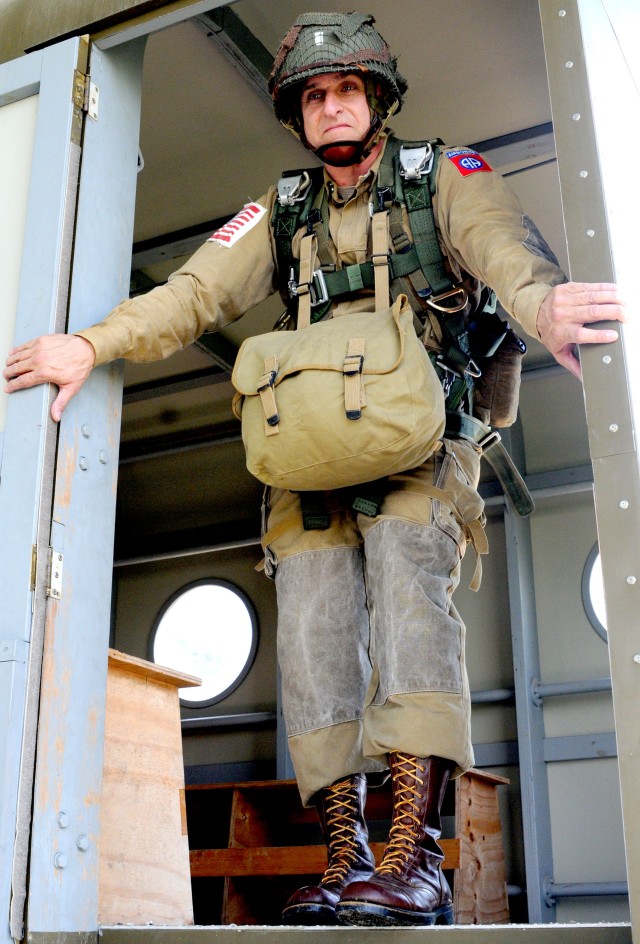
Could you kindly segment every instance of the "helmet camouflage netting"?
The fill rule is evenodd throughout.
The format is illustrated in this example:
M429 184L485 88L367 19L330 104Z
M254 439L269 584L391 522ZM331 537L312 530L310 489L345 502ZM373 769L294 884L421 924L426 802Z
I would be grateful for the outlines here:
M388 45L373 26L374 16L357 13L309 13L299 16L285 37L276 56L269 83L276 115L281 122L296 132L301 130L298 92L300 84L315 75L339 72L363 72L375 82L367 84L367 93L372 107L384 117L396 102L398 111L408 84L397 70L397 59L391 56Z

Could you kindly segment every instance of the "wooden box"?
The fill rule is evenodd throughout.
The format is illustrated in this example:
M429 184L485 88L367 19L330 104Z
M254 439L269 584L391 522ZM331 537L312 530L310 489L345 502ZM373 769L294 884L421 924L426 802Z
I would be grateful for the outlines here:
M101 924L157 924L179 926L193 924L193 914L184 795L184 776L178 687L200 684L198 679L168 670L149 662L110 650L108 672L99 874L99 919Z

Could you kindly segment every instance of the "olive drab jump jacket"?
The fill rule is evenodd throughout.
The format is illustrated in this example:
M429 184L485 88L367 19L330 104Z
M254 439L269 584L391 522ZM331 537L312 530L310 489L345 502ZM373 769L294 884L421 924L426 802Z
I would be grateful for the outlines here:
M122 301L102 322L78 333L95 347L96 366L122 357L136 361L158 361L187 346L205 332L224 328L277 290L276 253L270 221L277 190L272 186L266 195L249 204L209 239L165 284L136 299ZM494 289L502 306L532 337L537 338L536 321L540 305L551 288L566 278L505 181L483 160L460 162L466 149L443 147L437 170L434 213L441 246L455 275L464 278L466 284L484 283ZM338 267L365 262L370 254L370 209L371 191L382 156L358 183L355 194L343 203L325 169L325 184L329 198L330 250ZM333 305L332 316L373 309L373 293L363 291ZM296 255L301 233L293 246ZM405 214L405 228L411 237Z

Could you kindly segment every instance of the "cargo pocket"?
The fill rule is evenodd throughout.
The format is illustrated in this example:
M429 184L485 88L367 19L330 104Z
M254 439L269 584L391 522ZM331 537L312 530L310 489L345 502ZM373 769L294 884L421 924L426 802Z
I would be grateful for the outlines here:
M484 502L477 490L479 475L480 456L473 446L461 440L456 441L445 439L443 443L444 449L436 476L436 487L444 492L450 501L435 499L432 503L432 522L441 530L457 541L461 554L465 551L467 542L471 543L477 555L477 566L470 587L476 591L480 586L481 576L480 555L488 553L488 544L484 529L485 523Z

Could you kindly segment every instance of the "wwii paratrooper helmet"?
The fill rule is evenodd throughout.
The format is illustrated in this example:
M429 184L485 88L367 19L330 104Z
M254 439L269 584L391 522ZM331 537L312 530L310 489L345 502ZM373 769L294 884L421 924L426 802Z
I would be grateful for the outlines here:
M309 147L305 139L300 105L301 91L306 80L315 75L334 73L358 73L363 75L371 111L371 126L362 141L342 142L317 149L316 153L326 163L343 166L359 163L370 153L390 117L400 109L407 83L397 69L397 59L391 56L388 46L374 26L374 16L356 13L309 13L299 16L285 37L276 56L269 84L277 118Z

